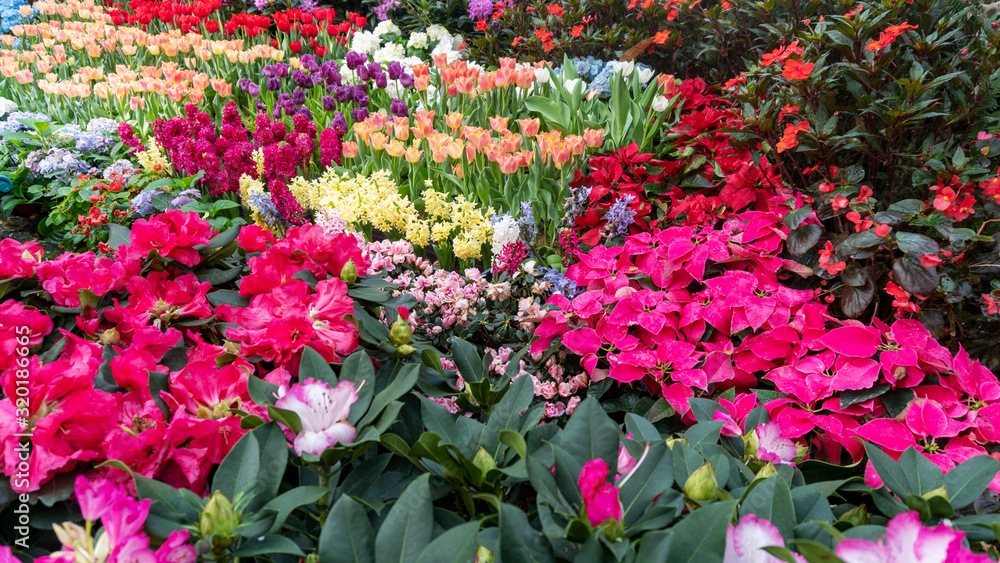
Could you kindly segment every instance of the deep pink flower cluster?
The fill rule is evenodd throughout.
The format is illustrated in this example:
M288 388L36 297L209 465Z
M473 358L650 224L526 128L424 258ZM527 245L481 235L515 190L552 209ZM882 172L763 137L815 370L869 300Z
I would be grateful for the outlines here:
M329 167L332 163L341 166L343 150L342 141L343 131L339 129L327 128L322 131L320 138L320 163L325 167Z
M147 219L139 219L132 226L131 243L126 253L129 259L145 259L153 250L157 251L159 257L172 259L185 265L191 267L199 263L201 258L195 246L207 243L217 233L208 222L200 219L197 213L171 210Z
M339 279L340 272L352 259L359 275L367 273L370 262L362 252L355 238L347 234L330 234L314 224L290 228L285 239L276 241L262 233L263 229L255 226L245 227L240 243L249 251L262 251L261 255L249 260L251 274L244 278L239 293L251 299L248 307L220 306L215 310L220 319L240 326L228 329L227 336L231 341L242 343L245 356L256 355L296 373L302 350L308 344L332 363L354 351L358 344L358 330L344 317L353 313L353 302L347 295L347 285ZM294 276L302 270L308 270L320 280L314 287Z
M592 248L566 274L587 291L570 300L558 294L548 301L559 308L544 315L529 351L537 357L556 342L573 353L595 381L608 377L622 383L640 382L663 397L689 422L694 420L687 400L693 396L713 397L733 387L738 393L736 402L722 402L729 414L720 419L738 421L757 405L756 396L738 394L770 385L784 397L765 404L774 426L758 429L759 442L770 444L757 457L786 462L795 457L794 446L811 446L815 457L839 464L844 451L856 462L864 455L857 437L878 445L895 458L908 447L917 447L946 472L972 455L988 453L984 445L1000 440L1000 385L992 373L961 350L954 356L917 320L898 320L889 327L876 319L870 327L856 321L836 322L814 292L792 289L781 278L801 268L780 258L786 230L777 213L747 211L715 224L671 228L628 236L622 246ZM878 397L843 405L840 393L886 386L911 398L902 413L889 413L889 406ZM869 467L868 480L877 483L877 477ZM1000 478L992 486L1000 491Z

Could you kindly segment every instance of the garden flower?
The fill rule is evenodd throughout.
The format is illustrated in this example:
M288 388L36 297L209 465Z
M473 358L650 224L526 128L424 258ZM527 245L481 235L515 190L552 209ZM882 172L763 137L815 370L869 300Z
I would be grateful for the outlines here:
M771 555L762 548L767 547L785 547L785 542L779 530L770 522L753 514L746 514L735 527L731 523L727 529L725 553L723 563L778 563L783 560ZM797 553L792 554L797 562L805 563L805 559Z
M837 556L847 563L886 563L906 561L916 563L944 563L950 561L989 561L988 556L976 556L961 544L965 533L941 524L933 528L924 527L917 512L911 511L894 516L888 523L885 536L876 541L857 539L847 539L840 542L835 551Z
M814 63L803 63L796 59L790 59L785 62L784 69L782 73L783 77L790 80L801 80L807 78L810 74L814 67Z
M275 404L276 407L292 411L298 415L302 426L299 434L292 434L290 429L285 431L293 441L293 446L297 454L307 453L318 456L327 449L335 446L339 443L348 444L354 440L357 430L346 421L352 404L359 399L353 383L348 381L341 381L332 390L325 382L307 378L306 380L293 386L282 394Z
M584 505L584 510L591 525L596 527L610 520L619 522L623 516L618 488L613 484L607 481L609 469L603 459L596 459L587 462L582 469L578 479L578 486L580 487Z

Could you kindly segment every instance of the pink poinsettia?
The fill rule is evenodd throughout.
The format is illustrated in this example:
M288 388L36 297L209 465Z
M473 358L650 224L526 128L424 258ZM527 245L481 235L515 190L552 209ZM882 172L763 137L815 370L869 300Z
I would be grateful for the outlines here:
M779 563L783 560L773 556L762 548L769 547L785 547L785 542L779 530L771 522L751 514L743 516L737 525L730 524L727 530L725 550L723 563ZM804 563L805 559L793 552L794 560Z
M917 563L973 562L978 561L987 562L992 560L986 555L975 555L961 544L965 534L942 523L933 528L924 527L921 523L919 515L915 510L894 516L889 522L886 529L886 534L877 541L858 539L845 539L838 544L835 551L836 555L846 563L894 563L903 561Z
M352 405L359 399L353 383L348 381L340 381L332 390L325 382L307 378L306 380L293 386L282 394L275 404L276 407L294 412L298 415L302 426L298 434L291 433L291 429L285 429L297 454L307 453L318 456L328 449L339 444L350 444L355 439L356 429L346 421Z

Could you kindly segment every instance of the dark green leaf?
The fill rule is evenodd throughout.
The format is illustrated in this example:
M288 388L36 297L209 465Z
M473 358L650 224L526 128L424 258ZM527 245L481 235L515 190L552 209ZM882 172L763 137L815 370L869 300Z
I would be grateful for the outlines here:
M667 563L699 563L711 561L722 561L726 543L725 538L728 527L732 520L736 506L736 501L715 502L715 503L692 512L673 527L673 538Z
M318 553L323 563L374 563L375 559L373 531L364 508L350 496L343 495L333 506L322 529L318 545Z
M955 509L961 509L971 504L985 491L989 484L1000 470L1000 462L987 455L979 455L969 459L949 471L944 477L944 483L950 502Z

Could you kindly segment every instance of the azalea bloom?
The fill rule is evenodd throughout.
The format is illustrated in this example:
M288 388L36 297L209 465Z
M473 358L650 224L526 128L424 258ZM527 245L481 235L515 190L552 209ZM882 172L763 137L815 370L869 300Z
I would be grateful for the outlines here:
M749 438L751 449L756 445L756 451L752 453L759 461L770 462L776 465L783 464L795 466L795 458L797 454L797 448L794 442L790 439L782 437L782 429L780 423L776 421L771 421L756 428Z
M725 551L723 563L780 563L782 559L772 556L762 548L769 547L785 547L785 543L779 530L770 522L753 514L746 514L735 527L731 523L727 530ZM806 562L799 554L793 552L793 556L797 562Z
M888 523L885 536L876 541L860 539L847 539L840 542L835 549L836 555L846 563L892 563L905 561L915 563L944 563L950 561L989 561L988 557L980 559L961 544L965 534L944 524L931 528L924 527L921 523L919 515L915 510L894 516Z
M318 456L328 449L340 443L348 444L354 441L356 430L347 420L351 406L359 399L353 382L341 381L332 390L325 382L307 378L306 380L293 386L282 394L274 405L279 408L295 412L299 417L302 427L298 434L292 434L290 429L285 431L293 440L293 446L297 454L307 453Z

